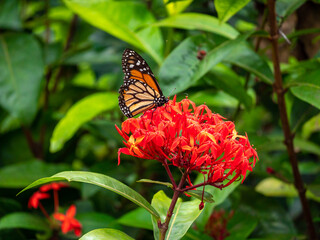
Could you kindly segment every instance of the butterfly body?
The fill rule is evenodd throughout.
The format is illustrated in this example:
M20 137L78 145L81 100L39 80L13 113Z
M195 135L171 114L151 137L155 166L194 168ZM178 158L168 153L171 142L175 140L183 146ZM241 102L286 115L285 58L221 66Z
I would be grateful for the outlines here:
M163 95L159 85L152 72L150 68L144 59L134 51L129 49L126 49L123 54L122 61L122 68L125 75L123 84L119 90L119 104L120 108L124 115L130 118L138 114L146 111L153 108L156 108L163 105L168 102L168 98Z

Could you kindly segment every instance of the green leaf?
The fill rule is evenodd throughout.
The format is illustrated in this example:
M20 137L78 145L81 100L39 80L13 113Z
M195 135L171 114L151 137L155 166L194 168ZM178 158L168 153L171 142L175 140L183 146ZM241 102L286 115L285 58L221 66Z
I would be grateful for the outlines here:
M151 25L154 25L152 26L169 27L178 28L182 29L193 30L206 31L221 35L230 39L234 39L239 35L238 31L228 24L226 23L220 23L217 18L209 15L197 13L181 13L183 14L174 15L159 21Z
M4 109L6 109L10 114L19 119L22 123L27 125L32 122L36 114L40 89L41 80L43 76L44 68L42 53L42 51L38 42L32 35L21 33L11 33L9 34L4 34L0 36L0 103Z
M103 30L112 35L150 54L159 65L162 62L163 42L160 30L156 27L148 27L147 25L155 22L155 18L153 16L148 10L144 4L136 2L124 1L126 2L107 0L84 1L74 0L64 0L67 7L68 7L86 21L92 25ZM142 27L146 28L141 29Z
M236 108L238 103L237 99L236 99L230 95L220 90L218 91L211 89L209 90L205 90L199 91L193 94L192 93L189 95L193 102L194 101L197 105L204 104L204 98L206 103L209 107L210 104L212 106L219 107Z
M311 135L311 134L315 132L319 132L320 130L320 114L317 114L317 115L313 117L303 124L302 131L302 133L301 134L303 139L308 139Z
M205 202L212 203L214 202L212 194L208 193L209 192L204 191L204 193L203 192L202 190L190 190L186 192L188 193L187 194L191 195L191 196L196 198L200 200L202 200L202 195L203 193L204 194L203 196L203 201Z
M177 47L176 47L166 59L160 69L159 76L162 88L166 92L173 92L172 95L185 90L194 84L210 70L214 66L232 54L233 50L237 48L248 35L244 35L234 40L227 41L212 49L212 44L208 42L207 38L203 35L191 36L185 40ZM202 49L207 51L206 57L200 61L197 57L197 53L200 45Z
M38 216L23 212L17 212L6 215L0 219L0 229L19 228L21 228L30 230L43 231L50 231L50 228L48 224L44 219L45 218L38 217Z
M139 206L144 208L154 216L159 219L159 215L155 209L151 206L149 202L138 193L126 185L115 179L105 175L97 173L77 171L64 171L66 172L61 172L50 177L43 178L36 181L31 184L18 193L20 193L26 190L49 182L60 181L66 180L70 182L72 181L92 184L107 189L116 193L126 198Z
M242 103L243 103L246 108L250 109L252 105L252 99L244 88L243 84L240 81L241 78L234 72L228 67L222 64L217 64L219 65L214 66L210 73L205 77L206 81L207 82L216 87L222 90L232 96L236 98Z
M172 189L173 187L173 185L171 183L167 182L156 181L148 179L141 179L136 182L150 183L164 185Z
M276 11L277 15L283 17L284 19L288 17L290 15L302 5L307 1L305 0L277 0L276 3Z
M103 240L135 240L126 234L118 230L114 229L105 228L103 229L97 229L90 232L82 236L79 240L98 240L96 239Z
M232 52L225 61L229 62L246 70L254 74L259 77L263 81L268 84L272 84L274 81L273 73L270 68L266 61L260 57L257 53L252 50L248 44L243 42L242 44L238 44L233 50Z
M92 119L92 118L105 111L113 109L118 103L117 99L117 95L109 92L110 93L99 93L93 94L84 98L72 106L69 110L64 118L60 120L60 121L55 128L50 142L50 151L55 152L59 151L63 147L64 143L70 139L82 125Z
M286 183L281 181L281 180L271 177L270 177L261 181L255 188L256 191L266 196L277 197L297 197L298 193L296 189L293 184ZM306 194L307 198L311 199L315 201L320 202L320 197L318 197L311 192L311 191L307 190Z
M228 222L227 227L228 231L230 235L226 238L224 239L229 240L245 240L253 232L256 227L258 223L258 217L254 217L244 211L238 210L235 213Z
M178 199L170 222L168 228L165 239L168 240L178 240L182 238L186 233L191 225L194 221L199 215L201 211L199 209L200 200L195 200L187 202L182 202L181 199ZM160 214L161 221L164 222L166 216L171 202L171 199L167 197L163 191L159 191L159 192L155 194L152 200L152 205ZM152 220L154 232L154 238L159 240L159 232L157 220L153 216Z
M214 2L216 9L218 13L219 20L222 22L226 22L226 21L250 2L250 0L215 0Z
M320 109L320 84L319 80L320 76L320 70L318 69L313 71L307 72L296 79L291 81L290 84L290 89L294 96L306 102L319 109Z
M17 30L22 28L21 13L22 5L20 0L3 0L1 1L0 2L0 27L3 28L9 28Z
M167 11L169 14L170 15L175 15L185 10L193 1L194 0L180 0L176 1L168 0L163 0L164 3L166 7Z
M30 161L21 163L9 165L1 168L0 171L0 187L5 188L20 188L24 187L29 184L38 179L50 175L52 175L58 172L66 170L69 168L67 164L51 164L43 162L38 160Z
M138 208L134 210L129 212L122 216L117 220L117 222L126 226L145 229L152 230L152 223L150 215L149 211L148 213L144 208Z

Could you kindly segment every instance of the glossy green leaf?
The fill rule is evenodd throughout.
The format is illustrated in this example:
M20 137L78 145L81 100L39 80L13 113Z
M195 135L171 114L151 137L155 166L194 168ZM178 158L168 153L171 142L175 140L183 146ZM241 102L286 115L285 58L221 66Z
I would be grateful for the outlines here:
M170 188L173 188L173 185L171 183L167 182L156 181L148 179L141 179L136 182L139 182L148 183L157 184L164 185Z
M0 219L0 230L2 229L17 228L21 228L30 230L41 231L50 231L50 229L49 225L45 219L35 215L23 212L17 212L6 215Z
M290 15L302 5L307 1L305 0L277 0L276 3L276 9L277 15L283 17L284 19L288 17Z
M294 96L306 102L319 109L320 109L320 80L319 82L320 75L320 71L318 68L317 70L311 71L304 74L298 78L290 82L290 89Z
M136 2L125 1L125 2L109 0L77 1L79 0L64 0L67 7L68 7L82 18L92 25L103 30L112 35L138 48L147 52L159 63L161 63L162 59L163 42L160 30L156 27L148 27L147 24L152 24L155 20L152 14L148 10L144 4Z
M110 93L99 93L93 94L84 98L72 106L67 113L64 118L62 118L55 128L52 135L50 143L50 151L55 152L59 151L63 146L65 142L69 140L83 124L89 121L96 116L101 113L105 111L110 110L114 108L118 105L117 95L109 92Z
M96 239L103 240L135 240L126 234L118 230L114 229L105 228L103 229L97 229L90 232L82 236L79 240L98 240Z
M0 169L0 187L5 188L22 188L36 180L43 177L49 176L61 171L67 170L69 167L65 164L52 164L43 162L38 160L28 161L21 163L9 165L5 166Z
M4 109L5 109L13 116L19 119L21 123L29 125L33 120L37 111L38 100L41 81L44 71L42 51L38 42L32 35L21 33L12 33L8 34L4 34L0 36L0 103Z
M218 16L221 22L225 22L234 15L246 5L251 1L249 0L215 0L214 2L216 9L218 13Z
M293 184L289 184L281 181L281 180L271 177L270 177L263 180L256 186L255 190L260 193L266 196L277 197L297 197L298 193L296 189ZM320 202L320 197L318 197L311 192L311 191L307 190L306 194L307 198L311 199L315 201Z
M304 139L308 139L311 135L311 134L315 132L319 132L320 130L320 114L317 114L317 115L313 117L303 124L302 131L302 136Z
M224 61L229 62L246 70L254 74L267 84L272 84L274 81L273 73L270 68L266 61L254 51L252 50L248 44L243 42L242 44L238 44L233 50L231 54Z
M22 26L21 15L22 5L22 1L20 0L4 0L0 1L0 27L3 28L20 29Z
M202 200L202 198L204 202L212 203L214 202L212 194L211 194L208 192L204 191L204 194L202 190L190 190L186 192L188 194L193 197L198 198L196 199ZM203 193L203 198L202 196Z
M168 240L178 240L182 238L188 230L191 225L199 215L201 211L199 209L200 200L195 200L187 202L182 202L181 199L178 199L170 222L168 228L165 239ZM160 213L161 222L164 222L168 210L171 202L171 199L167 197L163 191L159 191L159 192L155 194L152 200L152 206ZM154 238L159 240L159 232L157 220L153 216L152 220L154 232Z
M122 216L117 220L117 222L123 225L132 227L145 229L152 230L152 223L150 213L143 208L138 208L134 210L129 212Z
M232 96L236 98L241 102L239 103L243 103L246 108L251 108L253 102L251 97L249 95L244 87L244 84L240 82L241 78L240 76L239 76L228 67L224 65L220 64L214 66L210 73L206 75L205 79L209 84L214 86L222 90Z
M210 70L214 66L225 59L228 56L236 49L238 45L242 43L247 36L243 36L233 40L226 41L217 47L213 48L213 45L202 35L198 35L187 38L178 47L174 49L164 62L160 69L159 76L162 88L165 93L173 92L173 94L184 91L185 90L194 84ZM202 49L207 51L206 57L200 61L197 57L197 53L200 45Z
M159 215L155 209L151 206L147 200L134 190L117 180L108 176L102 174L90 172L74 171L64 171L66 172L61 172L50 177L43 178L36 181L31 184L22 190L19 194L24 191L31 188L50 182L66 180L70 182L72 181L92 184L109 190L114 192L126 198L139 206L144 208L154 216L158 219Z
M238 31L228 24L226 23L220 23L216 17L204 14L196 13L181 13L183 14L174 15L159 21L153 24L153 26L168 27L178 28L182 29L193 30L206 31L214 33L232 39L236 38L239 34Z

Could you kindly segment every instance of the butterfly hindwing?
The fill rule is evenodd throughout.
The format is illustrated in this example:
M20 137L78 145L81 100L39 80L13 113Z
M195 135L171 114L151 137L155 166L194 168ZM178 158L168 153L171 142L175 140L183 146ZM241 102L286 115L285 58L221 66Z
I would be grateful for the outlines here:
M158 83L153 74L150 68L144 59L134 51L129 49L126 49L123 54L122 61L122 68L125 75L124 78L124 84L120 87L119 92L120 93L119 100L119 105L122 112L128 117L132 117L140 113L148 110L153 108L161 106L169 100L163 95Z

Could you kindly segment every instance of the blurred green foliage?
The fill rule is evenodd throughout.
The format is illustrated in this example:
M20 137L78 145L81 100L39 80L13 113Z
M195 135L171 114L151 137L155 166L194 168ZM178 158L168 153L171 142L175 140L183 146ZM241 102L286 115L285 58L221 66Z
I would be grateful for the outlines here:
M198 104L206 103L212 110L235 122L237 130L241 133L247 132L250 139L257 149L260 160L244 184L237 188L237 184L223 193L219 189L210 190L216 203L208 204L183 239L212 239L204 230L212 211L219 209L235 213L226 226L231 240L258 239L306 239L306 227L297 193L292 184L293 176L283 139L276 98L272 91L273 77L272 62L266 24L266 1L260 0L215 0L180 1L166 0L134 0L130 1L102 0L87 1L71 0L1 0L0 5L0 204L0 239L49 239L47 223L41 220L38 211L27 209L27 202L33 190L15 196L23 188L35 180L66 170L85 170L105 174L126 184L137 191L150 202L156 192L163 189L170 198L170 189L162 185L135 182L140 179L151 179L166 182L166 174L159 163L123 156L118 167L117 162L117 149L123 145L114 125L120 126L124 118L117 105L117 92L122 82L121 56L125 48L133 48L144 57L154 72L165 95L177 95L178 99L188 98ZM286 89L286 101L291 127L295 134L295 149L303 179L308 189L307 195L313 218L319 220L320 176L319 158L320 154L320 114L320 61L319 40L320 26L315 24L305 29L304 21L319 22L319 16L310 14L311 21L304 18L315 9L320 9L320 1L277 0L277 9L280 29L290 41L290 46L284 38L280 38L281 68ZM60 203L66 205L75 202L84 233L99 228L113 228L90 233L94 236L121 236L125 239L132 239L118 230L123 231L135 239L153 239L151 215L120 196L95 186L77 183L64 193ZM271 177L266 170L269 166L277 173ZM207 54L202 58L197 57L201 49ZM198 213L195 208L189 217L196 217ZM188 204L188 198L184 197L184 204ZM68 235L61 239L73 238ZM179 176L180 172L176 171L174 175ZM161 197L159 192L154 199ZM194 219L187 219L191 224Z

